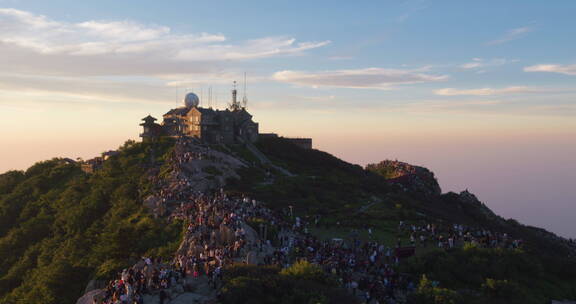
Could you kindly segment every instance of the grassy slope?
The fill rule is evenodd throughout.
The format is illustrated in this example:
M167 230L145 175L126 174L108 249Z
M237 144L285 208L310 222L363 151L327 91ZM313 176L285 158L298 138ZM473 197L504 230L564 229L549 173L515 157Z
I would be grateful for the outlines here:
M281 139L272 139L259 142L259 149L276 163L299 175L299 177L281 179L272 185L259 186L257 176L248 174L246 189L256 196L267 200L280 207L294 205L298 214L302 215L320 213L324 214L323 227L313 230L320 238L347 237L351 228L375 227L375 237L390 243L398 237L406 240L406 235L397 235L395 228L399 220L419 222L458 223L487 228L508 233L514 237L522 239L527 243L522 252L503 254L493 250L466 251L458 250L453 253L439 253L434 250L426 250L410 263L413 274L430 274L432 278L442 280L450 288L464 288L460 282L468 282L467 288L481 290L483 280L488 278L507 279L520 286L517 296L535 297L537 303L549 298L576 298L576 264L573 258L567 258L569 253L565 246L550 233L542 229L523 225L513 220L506 220L496 215L481 202L473 203L459 201L457 194L449 193L436 197L426 197L416 193L406 193L392 187L381 178L355 165L349 164L321 151L301 149ZM483 269L474 280L463 281L460 279L470 274L470 269L459 267L462 263L469 263L470 259L479 261L476 269ZM361 213L355 212L372 198L378 198L383 200ZM522 261L505 268L505 262L515 259ZM443 265L452 272L440 271L437 265ZM366 237L366 231L361 229L360 236Z
M292 204L300 214L320 212L326 214L325 222L330 225L339 221L343 225L350 227L363 227L383 225L384 230L389 229L393 221L396 226L399 220L410 221L423 221L443 223L457 223L488 228L497 231L504 231L535 245L533 249L559 256L567 255L567 251L547 232L543 229L522 225L513 220L506 220L496 215L486 206L480 202L470 203L459 200L457 194L449 192L435 197L427 197L417 193L404 192L397 188L388 184L381 176L368 171L357 165L349 164L323 151L302 149L280 138L264 140L259 143L259 149L277 164L286 168L299 176L281 178L271 185L261 185L262 174L246 173L243 182L243 190L272 203L273 206L283 207ZM360 208L375 200L382 201L359 213Z

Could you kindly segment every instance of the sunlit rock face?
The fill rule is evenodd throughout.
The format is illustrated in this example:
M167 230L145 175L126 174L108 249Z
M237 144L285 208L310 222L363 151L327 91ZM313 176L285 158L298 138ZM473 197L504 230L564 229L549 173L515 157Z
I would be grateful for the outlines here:
M436 196L441 194L441 189L435 177L433 172L424 167L416 166L399 161L385 160L379 163L367 165L366 169L382 176L388 180L389 182L401 185L405 190L418 192L428 196Z

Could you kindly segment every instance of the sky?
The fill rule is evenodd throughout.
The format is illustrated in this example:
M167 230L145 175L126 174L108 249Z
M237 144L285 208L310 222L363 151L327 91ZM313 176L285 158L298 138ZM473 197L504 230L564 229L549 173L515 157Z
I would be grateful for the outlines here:
M285 136L313 137L315 147L361 166L386 159L396 159L432 169L445 192L469 190L501 216L546 229L565 237L576 237L576 104L576 1L556 1L553 6L544 1L204 1L127 1L0 0L0 127L2 137L0 172L26 168L36 162L54 157L90 158L121 145L127 139L138 139L140 119L150 114L158 118L169 109L180 106L187 91L199 94L202 106L224 108L229 101L233 80L239 81L240 94L248 97L248 107L263 132L275 132Z

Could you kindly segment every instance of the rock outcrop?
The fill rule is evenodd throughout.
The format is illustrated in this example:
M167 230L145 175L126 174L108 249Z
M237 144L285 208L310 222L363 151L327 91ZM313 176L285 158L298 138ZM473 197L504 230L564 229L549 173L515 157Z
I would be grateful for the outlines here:
M93 290L86 293L80 298L77 300L76 304L91 304L95 303L92 301L96 298L102 297L105 293L105 291L101 289L96 289L98 290Z
M424 167L416 166L399 161L385 160L379 163L366 165L366 169L382 176L391 183L397 184L403 187L407 191L417 192L429 196L437 196L441 194L441 189L435 177L433 172Z

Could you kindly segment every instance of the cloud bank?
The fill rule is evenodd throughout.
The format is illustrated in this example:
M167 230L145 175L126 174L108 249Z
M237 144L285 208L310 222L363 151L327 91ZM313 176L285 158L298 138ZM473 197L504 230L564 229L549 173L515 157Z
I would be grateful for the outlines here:
M448 75L436 75L424 73L417 70L383 69L384 68L366 68L364 69L353 69L312 72L306 71L293 71L287 70L274 73L273 79L281 82L312 87L331 87L348 88L371 89L390 89L397 85L401 85L441 81L448 79Z
M176 89L181 86L201 86L208 81L212 84L231 83L232 79L241 79L238 72L229 72L241 67L243 63L271 57L301 55L307 51L327 45L330 41L298 41L294 38L285 36L269 36L246 40L234 40L220 33L191 32L178 32L165 25L145 24L129 20L84 20L76 23L58 20L26 11L8 8L0 8L0 56L2 63L0 74L0 91L4 94L38 96L71 96L81 100L83 95L92 100L112 100L124 102L138 102L155 103L161 100L172 100ZM254 74L249 80L254 82L258 79Z
M460 65L459 68L466 70L471 70L482 69L490 67L496 67L504 65L510 63L518 61L516 60L511 60L503 58L486 59L480 58L473 58L471 61Z
M464 89L446 88L435 90L433 94L444 96L483 96L502 95L506 94L529 93L538 92L538 90L531 88L523 86L515 86L511 87L504 88L498 89L490 88L468 89Z
M0 56L11 59L6 67L21 70L59 71L63 73L77 74L79 65L84 68L84 72L90 74L106 74L97 66L101 66L113 74L157 74L180 73L184 70L205 70L210 63L248 60L283 55L296 55L308 50L328 45L329 41L311 42L298 42L292 37L263 37L249 40L232 42L223 34L215 33L175 33L170 27L159 25L148 25L126 20L116 21L103 21L91 20L75 23L52 20L47 17L20 10L0 8ZM181 64L201 62L198 66Z
M536 65L525 67L524 70L526 72L545 72L558 73L568 75L576 75L576 64L569 65L549 64L539 64L541 65Z
M530 26L523 26L525 27L521 27L508 30L501 38L494 40L488 42L487 45L498 45L506 43L510 41L518 39L523 37L534 30L534 28Z

